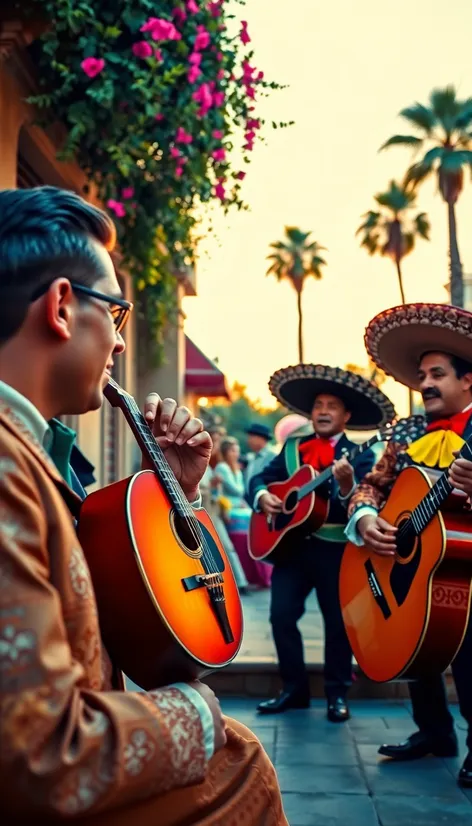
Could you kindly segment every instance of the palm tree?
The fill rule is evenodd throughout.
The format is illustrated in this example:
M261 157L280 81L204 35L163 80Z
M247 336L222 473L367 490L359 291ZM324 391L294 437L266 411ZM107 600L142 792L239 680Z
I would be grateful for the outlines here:
M429 240L430 225L427 215L422 212L412 216L411 212L416 208L416 196L414 190L391 179L388 191L374 195L375 200L379 206L384 208L379 211L369 211L363 216L364 220L355 235L362 234L361 246L365 247L370 255L378 254L390 257L395 264L398 278L401 302L406 304L401 265L402 259L414 249L417 236ZM410 388L408 394L409 414L413 413L413 394Z
M380 149L384 149L394 145L405 145L420 150L426 150L422 158L411 166L406 173L405 184L415 188L433 174L437 177L439 191L448 209L450 270L450 299L452 304L462 307L464 299L462 269L457 239L455 205L463 188L463 179L464 167L472 168L472 134L470 130L472 122L472 98L459 100L454 86L449 86L443 89L436 89L431 92L428 106L416 103L402 110L399 114L419 132L420 136L410 135L394 135Z
M396 267L402 304L406 303L405 298L401 265L402 259L414 249L416 238L420 237L429 240L430 225L426 214L422 212L411 217L411 212L416 206L415 202L416 198L414 191L403 186L392 180L387 191L374 196L375 200L379 206L384 208L379 211L369 211L363 216L364 220L355 235L362 234L361 246L365 247L370 255L378 254L391 258Z
M318 280L322 279L322 267L326 266L326 261L318 254L325 249L316 242L308 240L312 232L304 232L296 227L285 227L286 240L272 243L270 246L273 251L267 258L273 262L267 271L266 275L273 274L280 281L288 279L297 293L298 322L298 340L299 362L303 363L303 327L302 294L306 278L311 276Z

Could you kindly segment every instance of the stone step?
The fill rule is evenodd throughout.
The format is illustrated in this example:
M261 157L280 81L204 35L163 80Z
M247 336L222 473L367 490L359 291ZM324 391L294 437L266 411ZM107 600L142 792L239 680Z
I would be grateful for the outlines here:
M208 676L204 680L219 696L228 695L243 697L268 697L273 696L282 688L276 663L270 662L252 662L237 660L225 668ZM404 681L399 681L387 683L375 683L367 679L356 665L353 670L356 677L350 693L350 697L360 699L377 699L396 700L408 698L408 684ZM317 698L324 697L323 672L322 664L314 663L307 666L310 678L311 696ZM450 702L458 702L451 673L446 673L446 683Z

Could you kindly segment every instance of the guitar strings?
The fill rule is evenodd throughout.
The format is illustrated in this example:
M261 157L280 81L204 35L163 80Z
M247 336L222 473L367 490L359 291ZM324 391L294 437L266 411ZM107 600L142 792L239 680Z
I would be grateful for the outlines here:
M205 536L189 502L184 496L180 486L175 478L172 470L169 465L161 448L155 441L150 427L139 409L138 405L132 397L129 397L124 400L130 410L137 418L142 435L151 435L154 441L148 445L150 452L158 457L159 461L164 464L163 472L168 478L164 479L171 489L174 496L180 506L189 527L192 537L198 546L202 547L202 557L195 559L196 564L202 559L207 562L208 573L213 574L221 574L221 572L214 568L214 558Z

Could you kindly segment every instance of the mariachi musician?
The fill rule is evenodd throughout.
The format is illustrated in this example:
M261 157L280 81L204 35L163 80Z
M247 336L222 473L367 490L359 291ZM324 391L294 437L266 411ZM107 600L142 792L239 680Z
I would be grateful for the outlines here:
M400 382L422 394L426 416L423 420L416 418L411 428L403 428L401 438L396 438L395 429L383 456L352 496L349 508L350 520L346 530L347 537L357 545L368 544L372 550L381 555L394 555L396 530L378 515L400 471L408 465L418 465L427 469L444 470L451 466L448 477L455 488L468 496L463 498L469 509L472 492L472 463L462 458L454 459L464 442L472 436L472 314L460 309L439 304L411 304L396 307L383 312L371 321L366 330L365 341L369 355L377 365ZM455 756L458 750L453 720L448 708L443 677L438 673L409 683L414 720L419 729L403 743L380 746L379 753L395 760L407 760L432 755L447 757ZM470 622L461 647L452 664L452 669L462 715L468 724L467 755L458 777L459 785L472 787L472 629Z
M307 708L310 703L309 680L304 661L302 637L296 624L304 613L307 596L315 587L325 629L325 655L324 674L329 720L341 723L350 717L345 697L352 681L352 654L341 616L338 593L339 570L345 544L344 529L347 519L347 505L356 485L372 467L375 461L373 452L369 449L351 465L344 455L356 446L344 433L347 424L352 430L372 430L390 421L395 415L394 408L386 396L373 384L361 376L350 371L322 365L301 364L279 370L271 377L269 384L272 393L283 406L312 420L314 433L302 438L288 438L283 449L262 472L251 479L248 498L254 510L261 510L270 516L280 512L281 500L267 491L267 484L286 480L303 464L310 464L317 472L334 465L334 477L317 494L331 500L327 522L314 534L306 524L306 537L297 538L292 552L275 561L272 575L270 616L283 687L279 696L261 703L257 710L262 714L280 713L290 708Z

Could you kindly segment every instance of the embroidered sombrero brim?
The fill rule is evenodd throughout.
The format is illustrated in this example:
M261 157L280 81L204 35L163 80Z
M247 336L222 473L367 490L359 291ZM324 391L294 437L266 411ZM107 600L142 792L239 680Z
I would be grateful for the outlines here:
M396 415L393 405L384 393L371 382L360 375L349 371L324 365L308 364L301 364L277 370L272 376L269 382L269 389L281 404L291 411L310 417L316 396L323 393L335 395L343 401L352 415L347 426L353 430L370 430L391 422Z
M414 390L418 389L418 365L423 354L430 351L441 352L457 356L472 363L472 313L450 305L422 303L397 306L382 312L371 321L366 329L364 341L367 351L375 364L398 381Z

